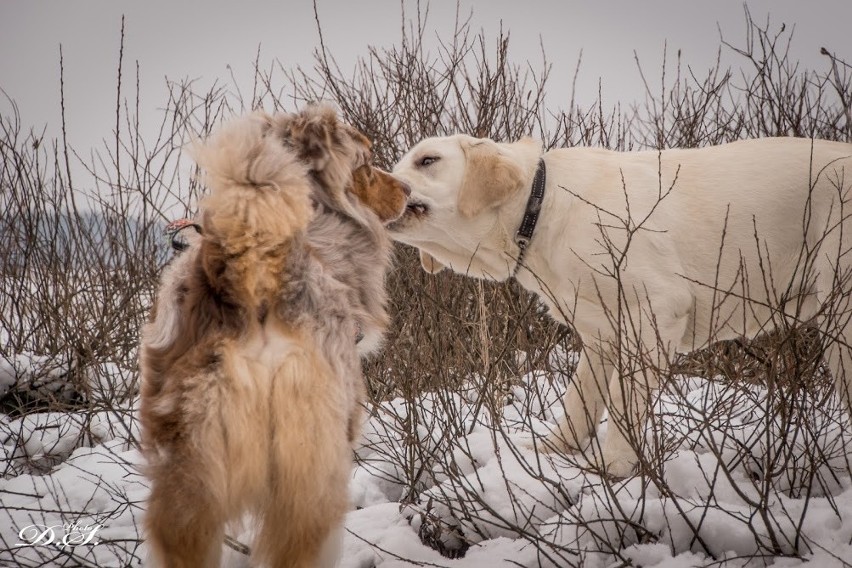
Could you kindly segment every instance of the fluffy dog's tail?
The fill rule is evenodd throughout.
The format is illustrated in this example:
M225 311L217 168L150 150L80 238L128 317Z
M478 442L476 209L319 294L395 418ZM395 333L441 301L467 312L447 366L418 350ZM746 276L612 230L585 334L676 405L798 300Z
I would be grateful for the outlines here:
M204 142L196 145L192 153L203 172L211 193L202 203L201 223L203 228L201 263L213 289L239 304L254 304L263 301L265 295L280 286L280 275L289 247L289 240L306 229L312 215L308 172L296 155L271 134L269 117L261 112L228 123Z

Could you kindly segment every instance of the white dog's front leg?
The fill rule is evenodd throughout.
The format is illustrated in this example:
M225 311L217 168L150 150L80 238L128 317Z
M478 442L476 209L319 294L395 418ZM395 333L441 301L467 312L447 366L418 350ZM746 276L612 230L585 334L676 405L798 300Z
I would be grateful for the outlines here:
M608 379L612 372L612 366L589 350L585 350L580 360L576 371L573 388L569 388L563 400L565 414L560 420L557 427L547 438L545 442L546 449L561 451L571 451L581 449L601 420L605 406L604 397Z
M642 367L635 356L632 363L626 363L628 369L614 372L609 385L609 416L607 429L602 449L603 465L607 474L614 477L623 478L632 475L639 461L639 454L643 451L645 422L648 415L648 407L651 390L657 388L659 381L657 374L658 368L653 365Z

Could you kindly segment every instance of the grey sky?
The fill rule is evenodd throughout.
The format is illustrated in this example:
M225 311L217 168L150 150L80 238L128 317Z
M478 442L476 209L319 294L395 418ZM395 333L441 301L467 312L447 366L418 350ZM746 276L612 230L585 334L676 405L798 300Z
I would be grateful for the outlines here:
M4 0L0 6L0 87L18 103L25 126L58 125L59 45L63 45L69 127L74 145L86 153L87 147L108 136L114 120L115 86L121 16L126 15L125 80L135 82L135 61L140 62L143 118L164 104L164 79L198 78L204 84L229 80L229 64L240 79L249 75L259 44L262 64L278 58L284 66L309 65L318 40L311 0L274 1L246 0L241 2L147 0L135 2L107 0ZM566 97L581 49L584 58L578 84L578 100L594 100L600 78L606 100L629 102L641 95L641 83L632 57L635 49L647 69L658 70L665 42L671 57L680 48L685 63L702 72L713 64L719 44L719 26L727 40L742 45L745 31L742 1L719 0L705 2L649 0L640 1L496 0L475 2L462 0L461 13L473 12L473 28L494 37L500 25L511 33L510 53L516 61L540 61L540 40L552 65L550 105L558 106L560 97ZM746 2L755 20L796 26L792 54L806 68L826 70L828 60L818 53L822 45L848 60L852 57L852 0L762 0ZM317 0L326 40L343 65L366 53L367 45L388 46L399 40L401 3L393 0ZM455 1L432 1L428 27L444 38L451 34L456 8ZM404 0L407 12L414 12L415 2ZM9 112L8 101L0 101L0 112Z

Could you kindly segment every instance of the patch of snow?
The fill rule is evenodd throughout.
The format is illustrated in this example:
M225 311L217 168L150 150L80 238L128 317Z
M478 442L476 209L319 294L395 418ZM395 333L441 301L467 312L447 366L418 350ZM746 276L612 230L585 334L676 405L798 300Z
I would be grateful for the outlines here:
M597 450L593 443L586 456L535 453L528 442L552 430L560 414L565 381L541 371L527 374L500 399L475 377L459 392L429 393L411 400L395 399L376 406L364 424L351 481L352 510L347 517L341 568L400 567L416 564L452 567L582 566L589 568L632 565L650 568L681 568L710 565L796 567L803 565L838 567L852 558L852 483L843 431L846 424L837 406L804 399L799 423L771 413L771 399L764 388L732 391L717 383L690 378L659 396L647 441L660 449L657 473L612 483L600 478L589 465ZM147 552L140 529L149 485L140 472L143 460L137 448L138 434L132 401L123 407L87 413L38 413L0 421L4 474L0 482L0 565L49 565L144 566ZM53 527L53 545L26 542L35 535L33 527ZM226 547L224 566L248 567L245 555ZM228 533L247 543L250 532ZM448 554L465 554L448 559L432 546Z

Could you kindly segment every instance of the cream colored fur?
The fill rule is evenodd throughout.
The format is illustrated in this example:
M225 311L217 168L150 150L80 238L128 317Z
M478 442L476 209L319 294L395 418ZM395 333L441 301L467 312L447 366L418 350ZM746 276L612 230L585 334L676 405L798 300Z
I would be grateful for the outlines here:
M509 279L520 253L512 238L520 225L539 157L547 163L547 186L540 219L517 280L540 297L556 319L574 326L585 346L574 383L564 399L565 417L547 445L570 449L582 448L607 409L620 419L610 423L602 448L602 463L613 476L626 476L636 467L649 391L658 385L657 373L675 351L692 351L719 340L753 336L777 326L815 321L830 340L828 360L843 399L850 403L848 373L852 373L852 329L848 323L850 281L852 144L791 138L748 140L702 149L630 152L625 153L589 148L558 149L542 154L539 142L529 139L506 144L461 135L422 140L399 161L393 172L412 187L408 213L390 228L394 239L420 248L423 267L431 273L445 267L480 278ZM824 318L826 308L835 314Z

